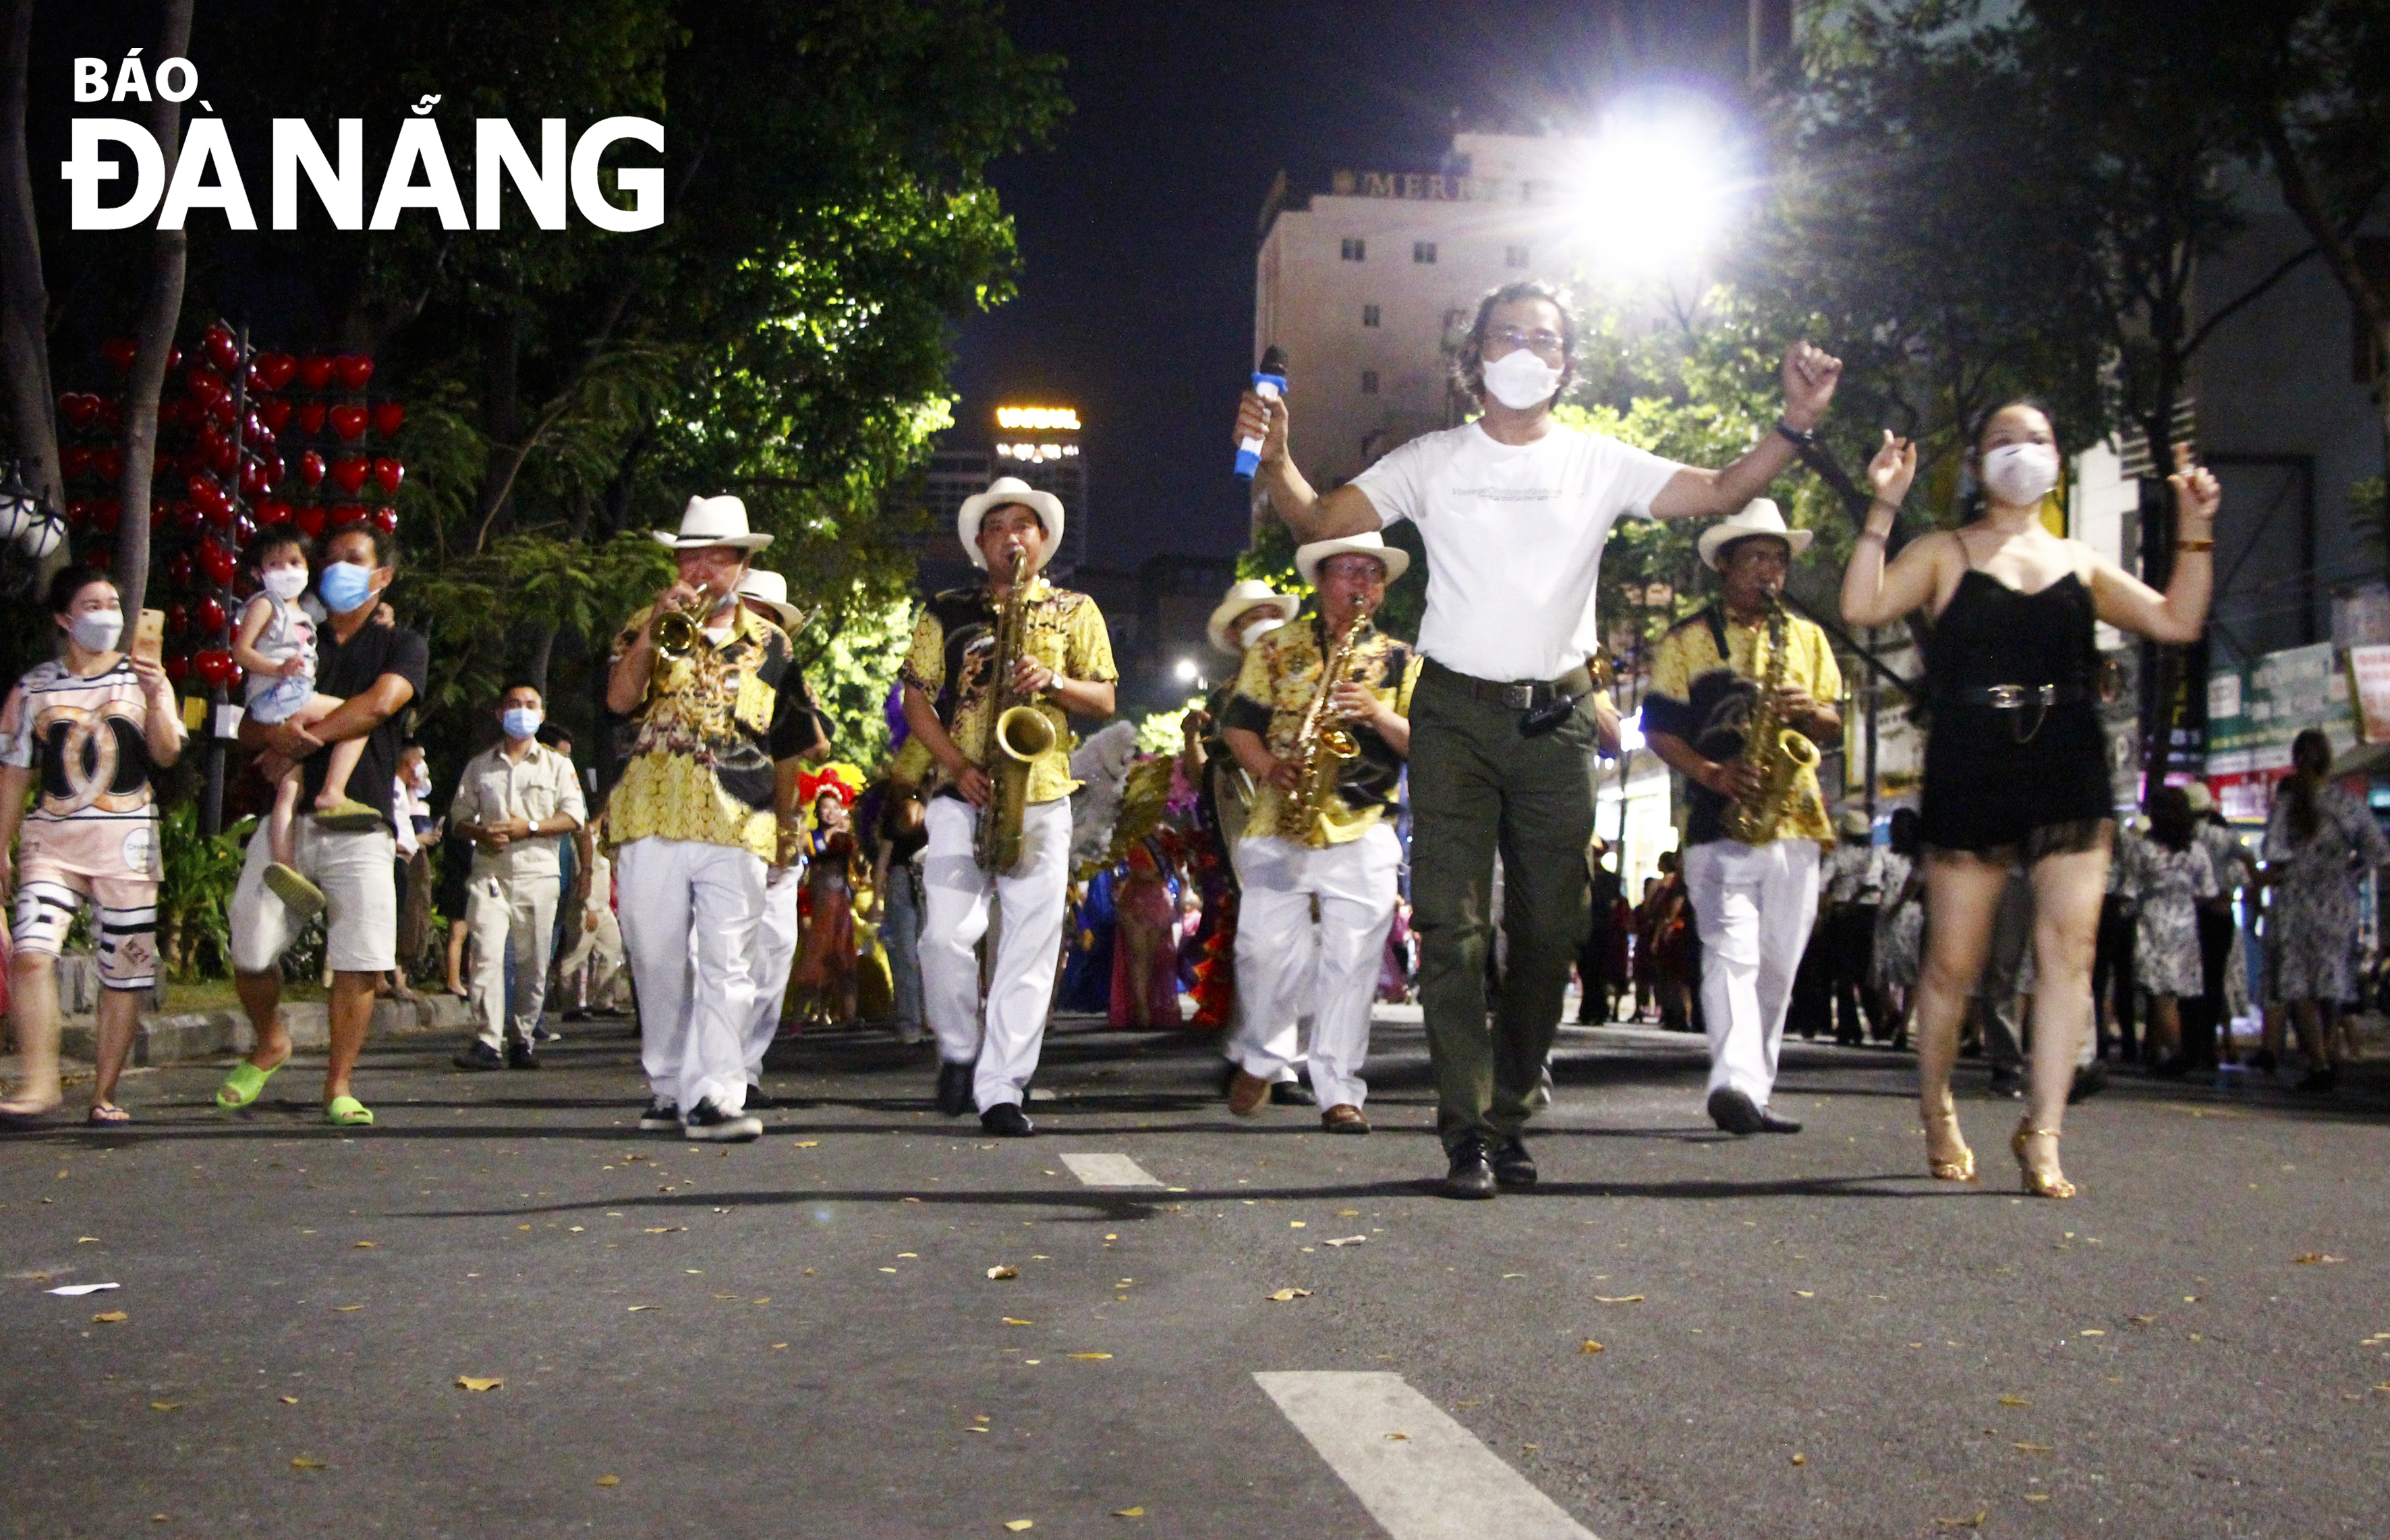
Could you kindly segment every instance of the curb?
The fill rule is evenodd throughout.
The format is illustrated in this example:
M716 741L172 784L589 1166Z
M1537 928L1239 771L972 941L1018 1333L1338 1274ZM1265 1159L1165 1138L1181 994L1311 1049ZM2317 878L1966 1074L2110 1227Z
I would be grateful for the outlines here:
M159 1013L141 1018L129 1063L137 1068L207 1062L249 1050L254 1036L247 1015L236 1007L203 1012ZM466 1031L470 1019L467 1002L451 995L426 993L413 1004L389 999L376 1001L368 1041L391 1035ZM328 1046L328 1005L323 1001L284 1003L281 1013L296 1051L321 1051ZM61 1023L61 1052L87 1063L96 1057L96 1020L87 1017L70 1017Z

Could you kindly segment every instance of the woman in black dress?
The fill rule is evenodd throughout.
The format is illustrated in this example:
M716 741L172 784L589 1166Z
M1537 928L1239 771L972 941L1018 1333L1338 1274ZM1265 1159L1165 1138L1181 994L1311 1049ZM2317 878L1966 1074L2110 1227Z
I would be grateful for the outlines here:
M1889 434L1869 469L1875 496L1843 582L1842 615L1852 626L1882 626L1926 608L1935 621L1929 667L1933 706L1923 790L1928 938L1916 1009L1922 1118L1933 1176L1969 1182L1976 1174L1948 1086L1960 1028L1985 960L2000 892L2011 866L2025 864L2035 892L2033 1055L2028 1111L2010 1142L2029 1193L2056 1199L2075 1195L2058 1161L2058 1136L2081 1037L2091 1022L2090 971L2114 821L2107 747L2099 717L2094 621L2169 644L2193 641L2203 631L2212 586L2213 521L2220 494L2214 476L2178 449L2176 565L2163 595L2078 542L2051 534L2040 520L2043 501L2058 483L2060 461L2051 421L2036 404L2013 401L1988 415L1977 430L1972 465L1985 499L1973 522L1918 538L1886 567L1885 541L1917 466L1914 446Z

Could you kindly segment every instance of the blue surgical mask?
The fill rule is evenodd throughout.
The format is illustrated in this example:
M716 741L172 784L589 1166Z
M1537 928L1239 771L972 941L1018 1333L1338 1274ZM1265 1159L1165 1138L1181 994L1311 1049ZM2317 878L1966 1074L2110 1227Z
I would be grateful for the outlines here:
M327 565L320 574L317 584L318 592L328 611L334 614L347 614L360 608L371 598L373 569L352 562L334 562Z
M502 730L510 740L520 740L531 738L536 734L544 720L544 712L537 708L513 707L503 711L501 716Z

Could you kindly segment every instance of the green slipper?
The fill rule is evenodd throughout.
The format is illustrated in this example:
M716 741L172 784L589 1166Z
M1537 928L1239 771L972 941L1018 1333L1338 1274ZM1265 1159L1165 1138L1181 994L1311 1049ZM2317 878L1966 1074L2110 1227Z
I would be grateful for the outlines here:
M261 1069L245 1059L236 1064L217 1089L214 1100L219 1107L227 1110L244 1109L256 1101L267 1082L288 1060L287 1055L285 1060L270 1068Z
M332 1099L325 1108L324 1122L328 1124L340 1126L368 1126L374 1123L374 1113L353 1096L343 1095Z
M345 799L331 807L312 814L317 829L331 832L370 832L385 826L389 821L385 815L374 808L354 799Z
M319 887L293 867L278 862L269 864L263 876L263 883L281 901L295 918L304 921L324 911L328 904L327 897Z

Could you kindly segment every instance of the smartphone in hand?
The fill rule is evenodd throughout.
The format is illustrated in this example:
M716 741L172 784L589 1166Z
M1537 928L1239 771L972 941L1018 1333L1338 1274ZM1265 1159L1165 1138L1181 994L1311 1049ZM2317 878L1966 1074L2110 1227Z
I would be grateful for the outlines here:
M161 662L165 615L161 610L143 609L137 614L130 648L131 657L154 663Z

